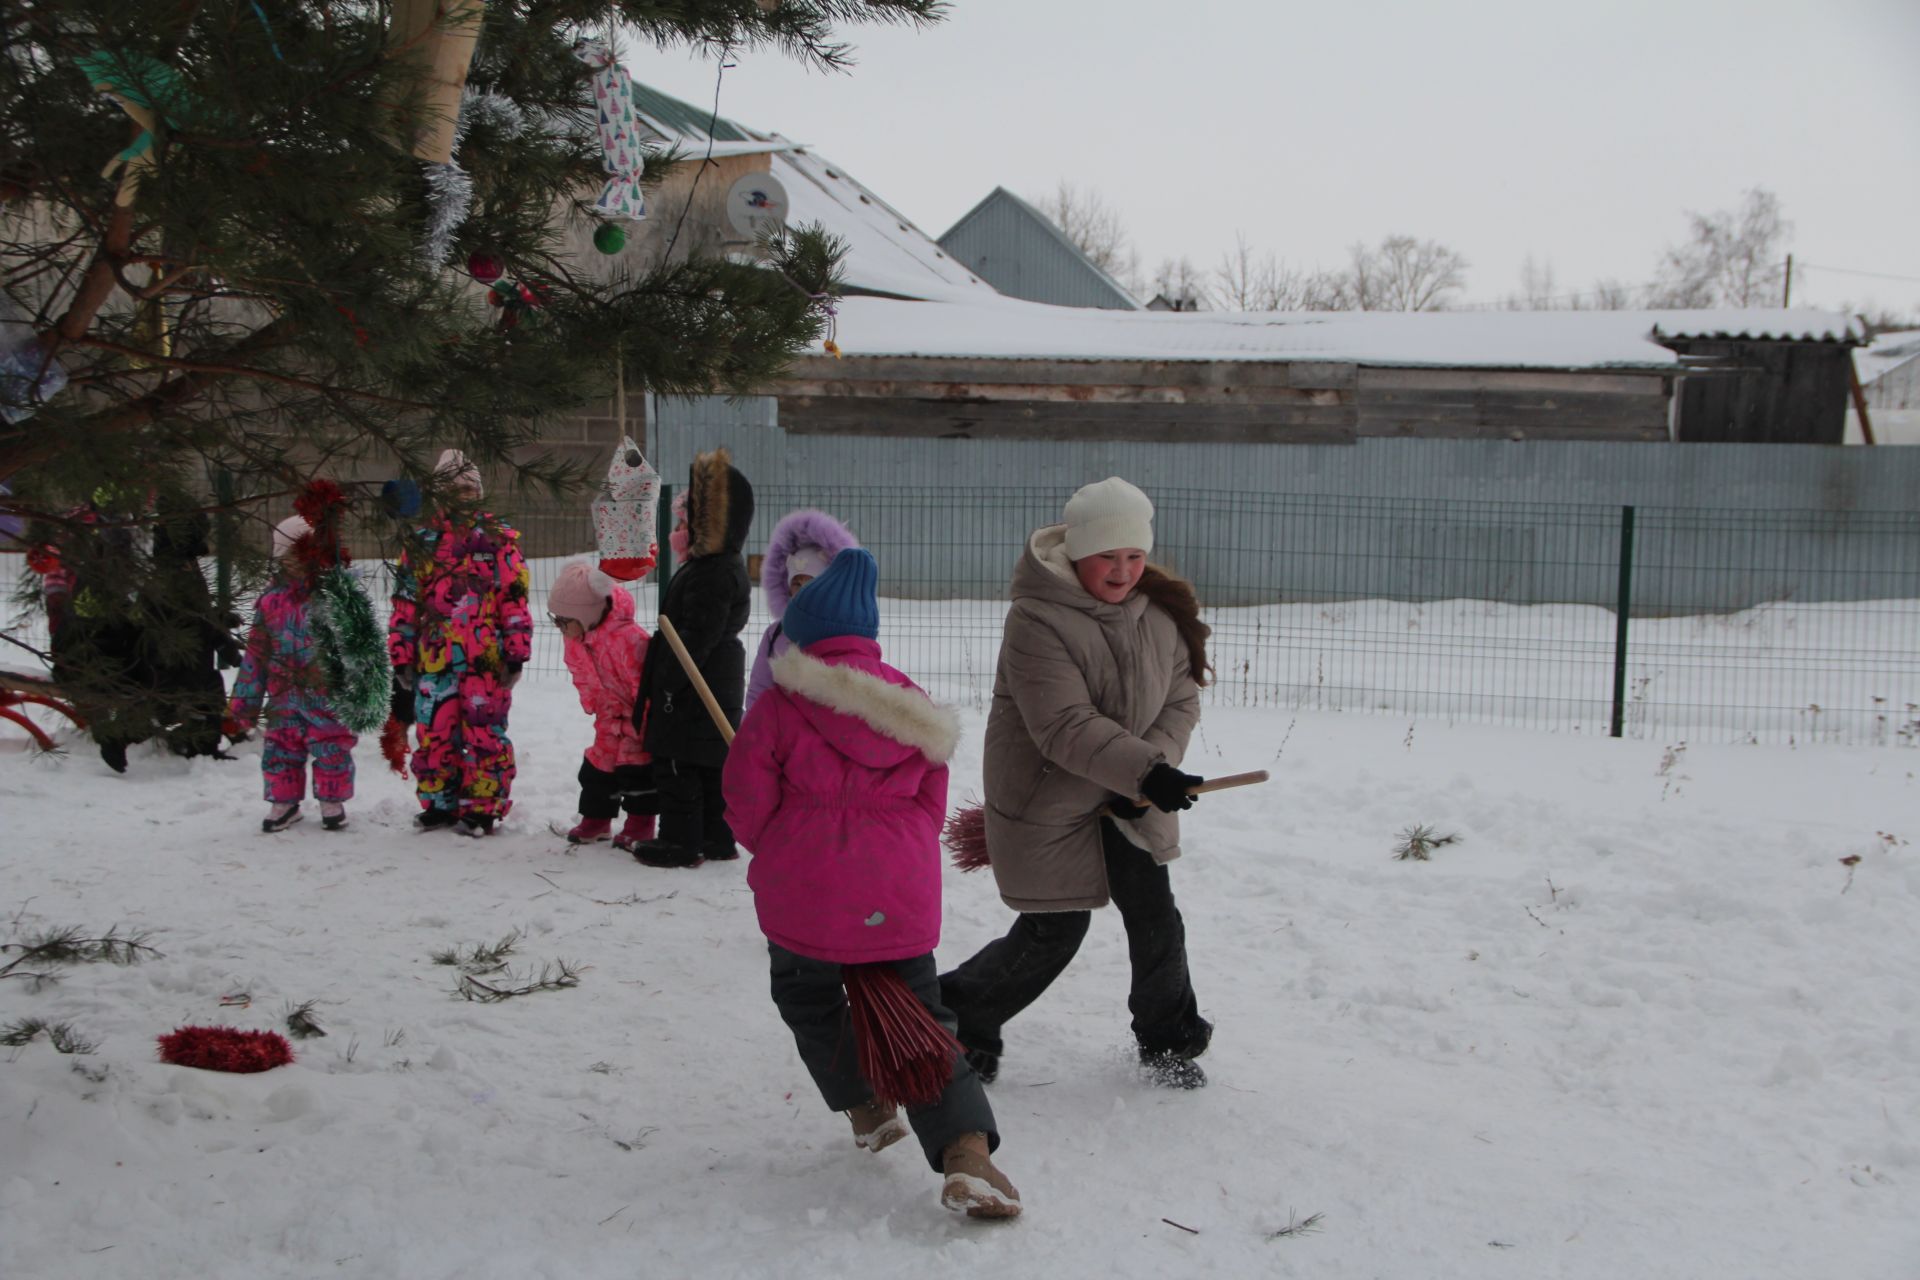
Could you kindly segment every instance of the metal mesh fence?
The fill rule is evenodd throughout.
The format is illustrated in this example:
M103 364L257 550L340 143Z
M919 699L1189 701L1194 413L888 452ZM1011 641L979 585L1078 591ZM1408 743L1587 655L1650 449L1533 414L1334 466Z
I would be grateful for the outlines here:
M1156 489L1156 559L1193 581L1206 607L1218 680L1205 696L1213 703L1429 717L1607 734L1713 741L1820 741L1920 746L1920 512L1725 511L1293 496ZM1057 520L1065 492L1014 485L985 489L760 486L748 552L759 552L778 517L800 506L820 507L846 522L881 562L882 642L889 659L944 700L982 707L991 695L1009 577L1029 531ZM545 621L545 593L566 560L591 553L595 538L585 504L501 503L501 514L521 530L530 559L537 631L531 674L565 680L559 636ZM354 540L382 608L389 586L375 556L391 552L391 528ZM657 616L657 585L654 578L631 588L642 620ZM21 557L0 555L0 590L14 594ZM770 619L756 589L748 650ZM15 616L15 633L31 639L36 618Z

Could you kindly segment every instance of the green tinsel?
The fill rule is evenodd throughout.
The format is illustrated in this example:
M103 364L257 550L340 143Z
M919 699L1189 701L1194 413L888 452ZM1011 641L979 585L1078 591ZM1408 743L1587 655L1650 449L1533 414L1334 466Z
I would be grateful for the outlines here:
M377 621L371 601L357 579L344 567L336 566L321 573L312 600L310 615L325 671L329 706L341 724L357 734L380 731L388 718L391 689L391 670L384 631Z

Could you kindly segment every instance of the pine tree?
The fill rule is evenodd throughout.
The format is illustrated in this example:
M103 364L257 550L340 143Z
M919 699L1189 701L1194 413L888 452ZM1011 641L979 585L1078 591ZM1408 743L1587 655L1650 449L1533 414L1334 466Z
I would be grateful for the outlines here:
M627 387L671 394L748 391L820 334L841 250L820 228L800 228L765 243L759 262L654 253L616 273L565 252L564 238L605 182L590 66L574 53L576 39L614 34L633 50L772 48L827 70L850 61L836 29L861 22L928 23L941 16L935 0L12 0L0 13L0 453L0 515L33 520L36 534L86 561L95 616L141 623L166 593L148 549L157 513L217 514L216 531L279 509L313 476L334 475L365 500L382 474L408 476L432 510L456 500L431 472L439 448L456 445L493 474L540 493L576 491L585 476L528 448L554 418L610 392L617 367ZM478 25L459 108L436 96L435 48ZM432 142L458 123L457 169L434 161ZM648 153L643 182L655 182L685 157Z

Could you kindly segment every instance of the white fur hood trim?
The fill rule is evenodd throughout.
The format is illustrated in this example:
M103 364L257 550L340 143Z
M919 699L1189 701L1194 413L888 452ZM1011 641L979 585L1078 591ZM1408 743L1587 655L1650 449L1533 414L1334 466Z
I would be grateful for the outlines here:
M960 734L959 718L953 710L935 703L919 689L895 685L857 668L826 664L793 646L770 664L773 680L778 687L830 709L857 718L884 737L917 749L935 764L947 764L957 747Z

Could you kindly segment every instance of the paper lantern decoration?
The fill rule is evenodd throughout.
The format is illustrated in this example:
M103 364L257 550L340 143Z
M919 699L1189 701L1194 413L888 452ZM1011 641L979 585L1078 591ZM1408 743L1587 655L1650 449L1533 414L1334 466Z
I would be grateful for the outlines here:
M647 463L633 439L624 437L614 456L600 495L591 506L600 555L599 569L618 581L638 581L658 563L656 515L660 484L658 473Z
M0 418L10 425L24 421L67 385L69 375L57 359L49 359L31 326L22 322L0 321Z
M602 216L642 221L646 215L641 179L645 158L642 141L645 131L637 113L632 78L603 40L585 39L575 44L574 54L593 69L592 80L598 113L598 129L603 152L603 169L609 177L592 208Z

